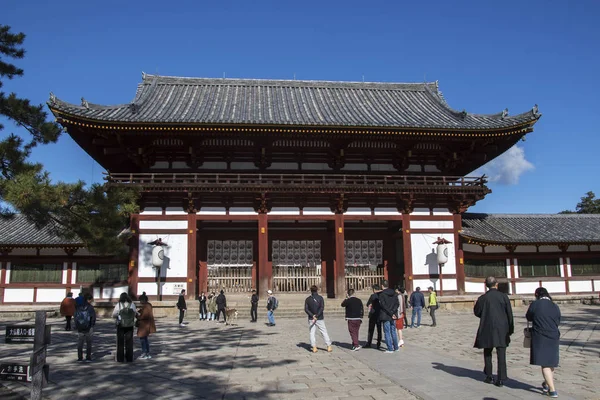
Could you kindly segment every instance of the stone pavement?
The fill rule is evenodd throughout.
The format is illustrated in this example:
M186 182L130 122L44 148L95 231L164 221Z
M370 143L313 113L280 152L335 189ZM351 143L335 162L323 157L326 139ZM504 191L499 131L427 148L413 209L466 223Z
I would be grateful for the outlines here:
M44 399L59 399L73 397L91 399L204 399L304 399L309 398L342 399L480 399L537 399L541 397L538 387L542 379L539 367L528 366L528 350L521 348L524 308L515 308L517 330L508 354L510 380L504 388L482 384L482 352L472 348L478 320L467 312L439 312L437 328L426 326L431 320L424 315L424 325L418 329L405 329L405 346L399 353L387 354L370 348L351 353L345 320L336 317L326 320L334 345L334 353L326 353L323 342L317 334L320 351L315 355L308 351L308 333L305 319L278 319L276 328L240 320L237 326L226 326L212 322L193 321L185 328L179 328L174 319L157 319L158 332L150 337L153 360L136 359L133 364L119 364L113 361L115 336L112 321L104 319L99 322L95 338L94 363L76 363L76 334L62 330L62 321L53 318L53 343L49 346L50 384L44 390ZM561 364L556 373L558 391L562 399L600 399L600 369L598 365L600 350L600 306L562 306L563 318L561 349ZM31 345L10 345L2 343L0 347L0 359L26 361L31 353ZM0 382L18 394L27 395L30 385L14 382ZM135 358L139 356L139 341L135 340ZM361 339L366 338L366 324L362 324Z

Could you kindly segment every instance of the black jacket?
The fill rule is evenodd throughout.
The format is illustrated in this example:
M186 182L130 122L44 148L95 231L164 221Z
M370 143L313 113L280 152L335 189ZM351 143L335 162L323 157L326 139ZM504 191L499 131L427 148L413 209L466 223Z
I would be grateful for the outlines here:
M177 305L177 307L179 310L183 310L187 309L186 302L184 296L180 294L178 300Z
M341 306L345 308L345 318L348 320L362 320L364 313L364 309L362 301L356 297L349 297L342 302Z
M219 309L223 309L226 308L226 298L224 294L219 294L216 299L216 304Z
M198 299L200 303L206 303L207 298L206 295L200 295Z
M371 309L369 314L369 318L379 318L380 308L378 294L380 293L372 293L367 303L367 307L371 305Z
M309 320L312 320L316 314L318 320L324 320L324 298L316 293L310 294L312 296L308 296L305 301L305 311L307 315Z
M396 315L399 307L399 303L398 298L394 290L390 288L387 288L380 292L378 297L380 306L379 321L389 321L393 320L392 316Z
M251 298L251 303L253 307L256 307L259 301L258 295L257 294L253 294Z
M511 304L507 295L495 289L491 289L486 293L479 297L474 307L474 313L480 320L474 347L479 348L508 347L510 341L510 337L514 332L514 324Z

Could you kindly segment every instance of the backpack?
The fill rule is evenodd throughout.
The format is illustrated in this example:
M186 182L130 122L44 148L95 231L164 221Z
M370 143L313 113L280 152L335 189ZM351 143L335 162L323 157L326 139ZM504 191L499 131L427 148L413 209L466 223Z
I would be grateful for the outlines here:
M118 316L119 314L119 326L126 328L134 327L135 321L135 312L132 308L130 303L126 308L121 308L121 303L119 303L120 310Z
M91 315L89 311L89 307L77 306L74 317L75 327L80 331L88 331L91 327Z
M276 297L273 297L272 304L272 309L273 311L277 309L278 307L278 301Z

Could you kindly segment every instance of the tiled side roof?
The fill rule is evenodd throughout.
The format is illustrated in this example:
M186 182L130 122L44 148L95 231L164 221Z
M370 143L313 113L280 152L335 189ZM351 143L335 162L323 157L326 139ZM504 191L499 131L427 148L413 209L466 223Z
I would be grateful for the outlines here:
M0 246L17 247L53 246L76 245L83 245L82 241L77 239L69 240L64 239L57 236L47 227L39 229L24 216L20 214L16 214L15 216L9 219L0 218Z
M501 129L536 123L540 116L536 107L520 115L508 116L506 112L490 115L473 114L454 110L448 107L436 83L384 83L227 79L167 77L144 74L133 101L128 104L109 106L95 105L82 99L82 105L75 105L59 100L52 93L48 104L56 115L63 114L104 122L152 123L279 125L341 127L423 128L461 130Z
M461 236L483 242L507 244L532 243L540 244L549 243L600 243L600 215L590 214L548 214L544 215L528 214L484 214L464 213L463 218L463 231Z

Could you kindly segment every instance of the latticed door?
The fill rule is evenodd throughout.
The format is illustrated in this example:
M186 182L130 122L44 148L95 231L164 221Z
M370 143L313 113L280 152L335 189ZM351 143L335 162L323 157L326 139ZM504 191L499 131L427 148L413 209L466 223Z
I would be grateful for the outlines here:
M244 292L252 290L253 243L252 241L240 240L227 240L223 241L211 240L207 243L208 249L207 265L208 273L208 291L215 291L224 290L228 292Z
M321 286L321 241L280 241L276 240L272 242L272 252L271 256L273 269L273 287L276 292L307 292L312 285Z
M380 284L384 279L383 252L383 240L360 240L356 241L350 240L346 240L344 244L345 248L345 272L346 288L351 288L357 291L368 290L375 284Z

